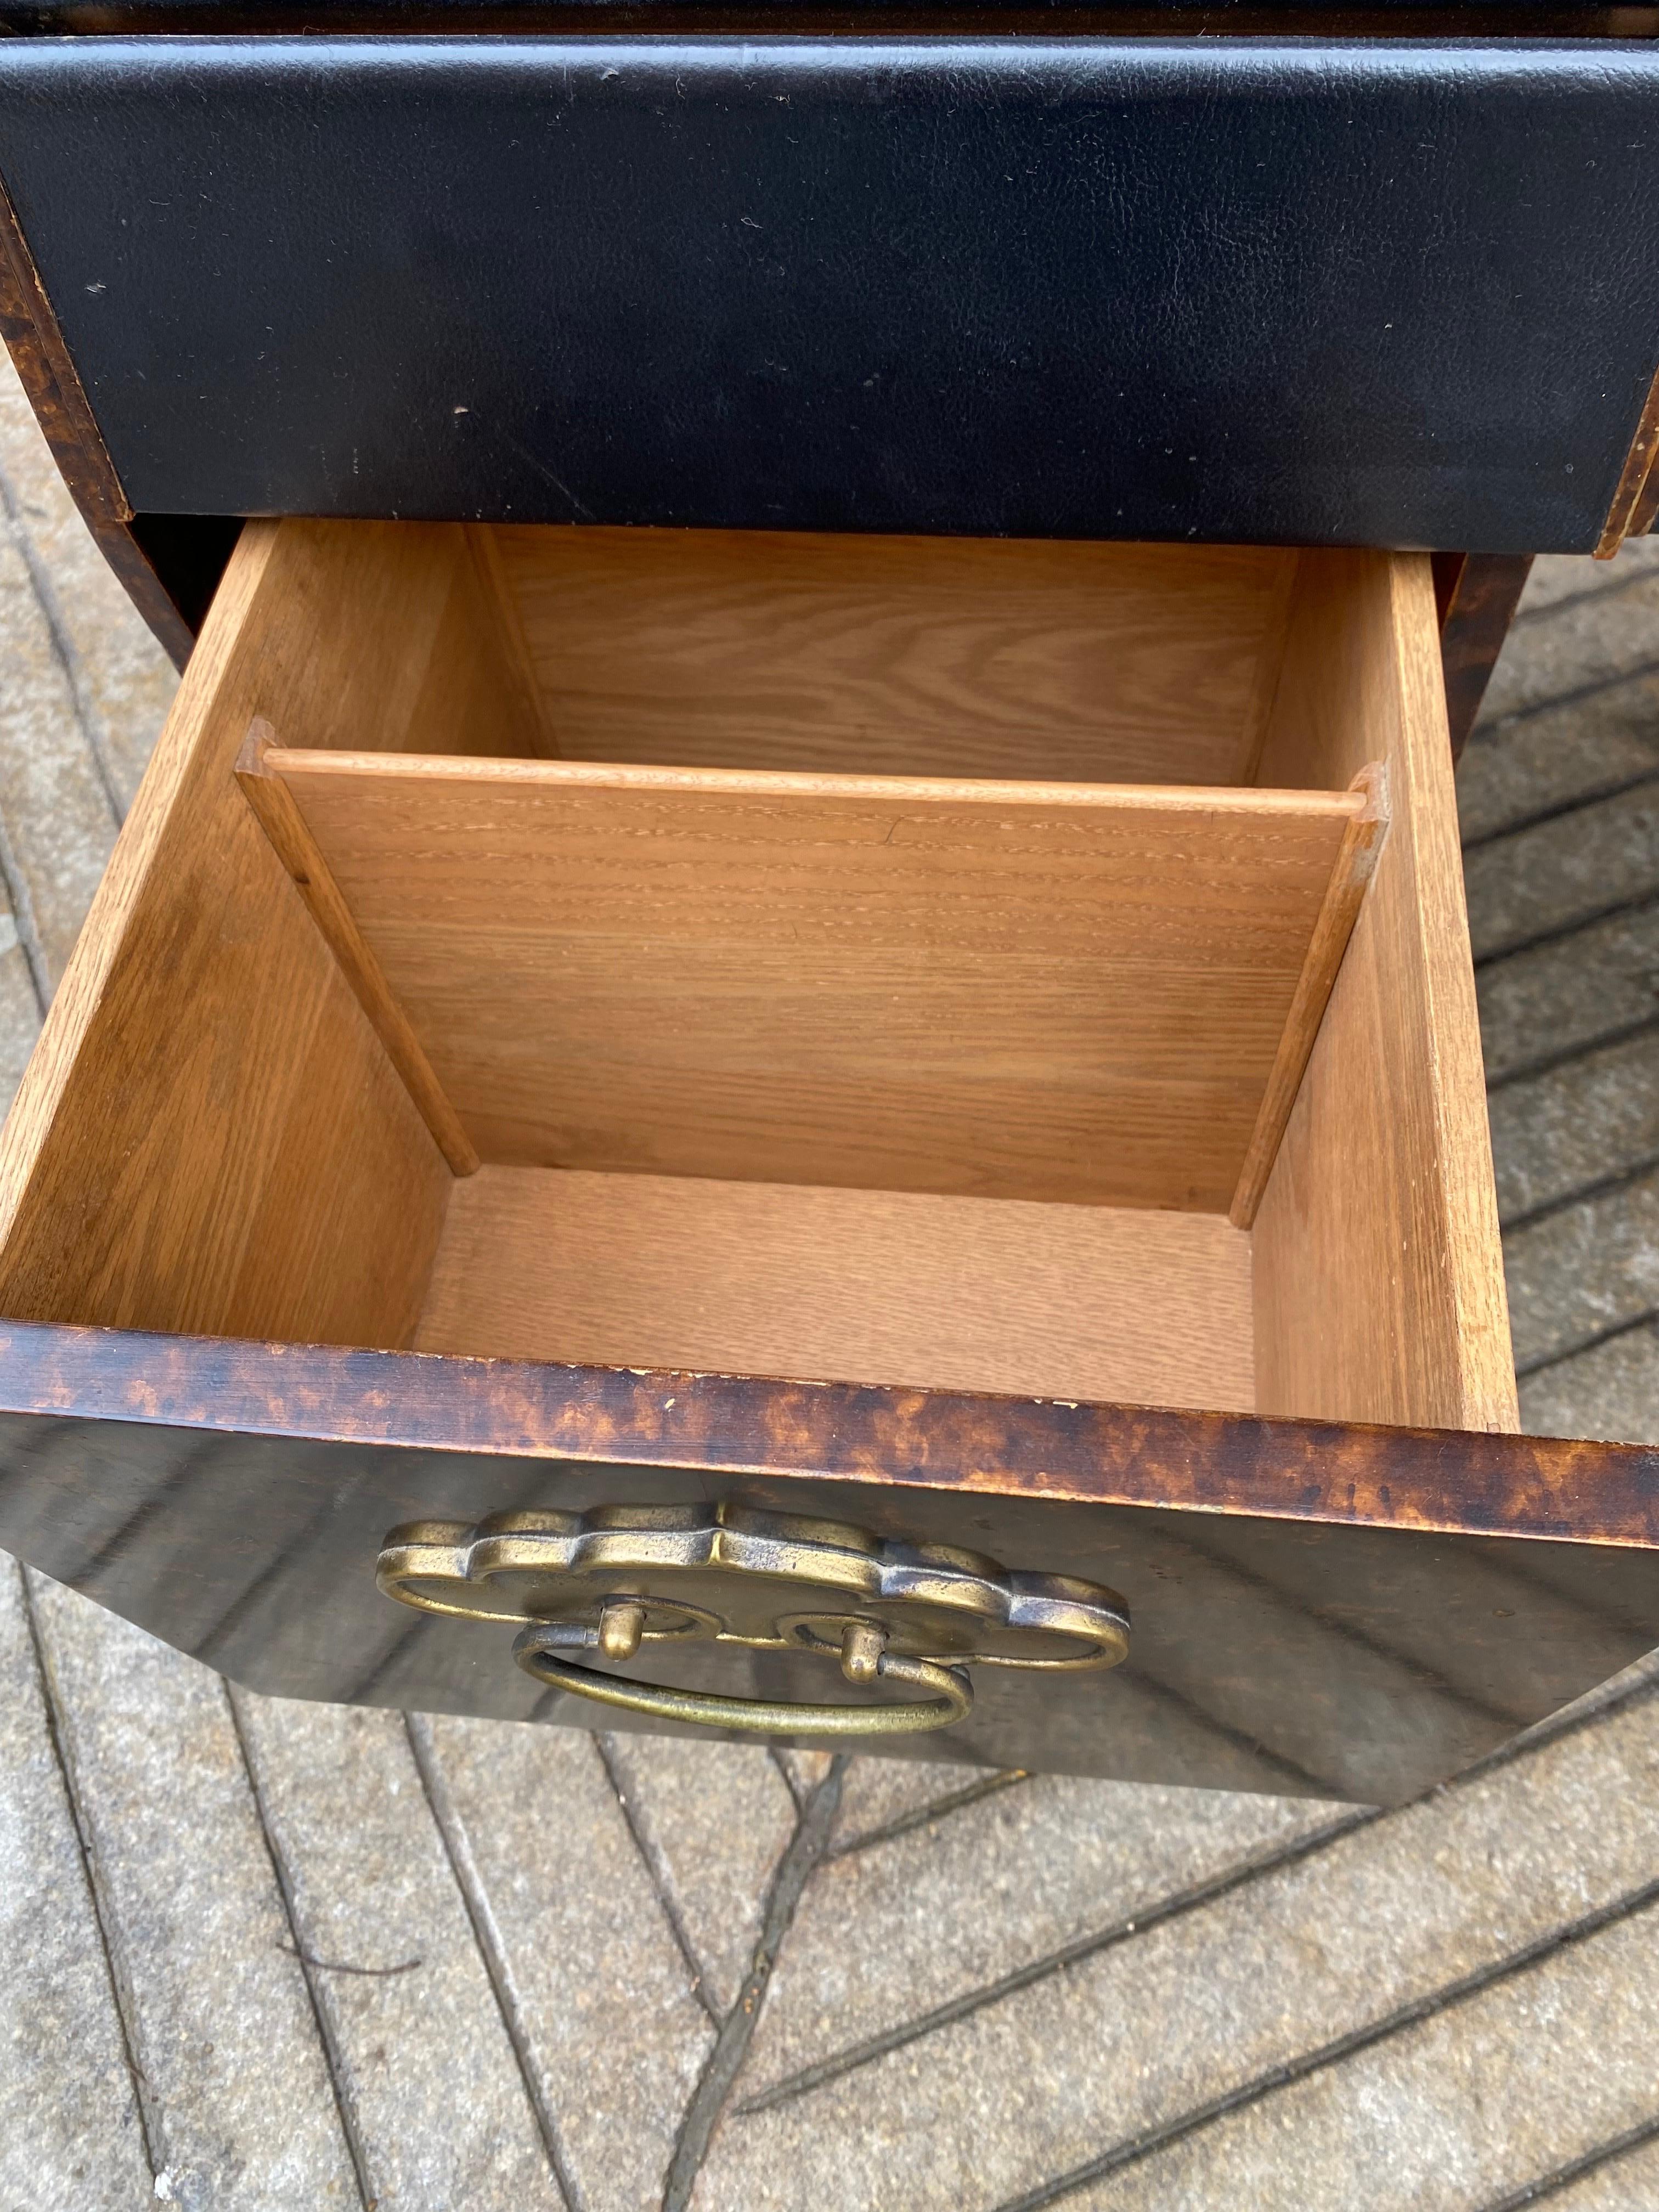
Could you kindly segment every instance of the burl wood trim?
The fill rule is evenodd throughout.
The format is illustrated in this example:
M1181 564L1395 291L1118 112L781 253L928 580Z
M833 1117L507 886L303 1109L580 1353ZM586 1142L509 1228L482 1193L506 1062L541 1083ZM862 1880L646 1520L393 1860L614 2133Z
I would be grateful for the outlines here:
M501 1457L696 1470L733 1495L746 1475L1352 1526L1659 1549L1659 1448L1488 1432L1398 1428L854 1385L543 1364L0 1322L0 1413Z
M131 527L132 514L10 202L0 185L0 331L54 459L94 540L147 623L178 667L182 669L194 645L193 635L137 543Z
M1599 559L1611 558L1627 537L1640 534L1651 526L1659 500L1659 373L1656 368L1595 555Z
M365 942L289 787L265 766L264 755L277 741L272 724L258 716L252 720L234 772L244 796L294 883L454 1175L470 1177L481 1165L479 1155L433 1071L422 1046L368 945Z
M1529 576L1534 556L1449 554L1435 554L1433 562L1440 619L1441 655L1453 760L1459 758L1474 724L1492 676Z

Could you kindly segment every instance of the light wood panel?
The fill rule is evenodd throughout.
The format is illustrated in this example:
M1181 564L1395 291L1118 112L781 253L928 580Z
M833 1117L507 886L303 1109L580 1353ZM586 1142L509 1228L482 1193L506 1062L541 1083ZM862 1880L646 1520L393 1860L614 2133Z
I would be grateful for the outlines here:
M520 614L552 735L541 749L563 757L672 765L1220 785L1249 780L1282 644L1285 586L1297 556L1280 550L781 533L496 526L494 543Z
M285 781L478 1153L488 1161L1225 1211L1346 825L1364 803L1359 795L954 783L272 751L265 766Z
M1431 579L1427 556L1325 551L1304 555L1285 662L1261 767L1264 781L1346 778L1371 759L1387 764L1390 829L1334 986L1255 1224L1257 1394L1261 1412L1480 1429L1513 1429L1517 1415Z
M724 1371L1248 1412L1253 1401L1249 1237L1217 1217L865 1191L489 1167L453 1190L416 1349L599 1364Z
M396 1346L409 1336L436 1243L449 1175L419 1115L233 777L233 764L253 714L326 738L345 720L361 743L407 735L421 691L404 688L394 610L441 605L452 538L252 523L243 533L0 1139L0 1313L22 1318Z
M374 957L364 941L284 781L264 770L264 759L274 739L270 723L256 717L235 764L236 781L295 886L453 1173L465 1176L477 1171L480 1161L452 1106L443 1094L407 1018L393 997Z
M422 749L441 751L474 750L510 755L532 752L550 757L559 757L559 747L544 692L532 659L518 605L507 575L496 532L486 523L463 526L473 567L482 618L477 629L485 659L492 639L500 665L493 673L495 681L505 678L511 703L507 713L508 742L451 747L441 743Z
M1387 830L1387 773L1380 763L1362 769L1353 785L1366 799L1364 811L1348 821L1279 1042L1230 1211L1235 1226L1252 1226L1349 941Z

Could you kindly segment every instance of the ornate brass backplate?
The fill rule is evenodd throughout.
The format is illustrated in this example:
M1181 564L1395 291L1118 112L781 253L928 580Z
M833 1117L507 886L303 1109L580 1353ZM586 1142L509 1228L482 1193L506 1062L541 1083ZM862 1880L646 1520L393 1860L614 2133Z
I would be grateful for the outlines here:
M933 1729L962 1719L971 1708L970 1666L1066 1671L1115 1666L1127 1655L1129 1626L1126 1605L1111 1589L1073 1577L1007 1571L985 1556L952 1547L896 1543L844 1523L760 1513L724 1504L715 1507L609 1506L585 1513L518 1510L475 1523L417 1522L391 1531L379 1558L376 1579L387 1595L428 1612L464 1619L525 1625L514 1649L518 1662L540 1679L594 1701L665 1719L770 1734L859 1735ZM580 1652L621 1664L642 1651L699 1641L826 1655L858 1686L889 1681L928 1692L925 1699L860 1705L776 1704L622 1680L565 1656Z

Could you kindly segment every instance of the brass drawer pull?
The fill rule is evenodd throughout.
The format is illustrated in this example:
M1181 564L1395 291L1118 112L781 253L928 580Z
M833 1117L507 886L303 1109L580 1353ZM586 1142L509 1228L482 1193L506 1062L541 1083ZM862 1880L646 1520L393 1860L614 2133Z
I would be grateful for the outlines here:
M1113 1591L1077 1578L1006 1571L985 1556L949 1546L893 1543L848 1525L722 1506L605 1507L585 1515L552 1511L500 1514L479 1523L418 1522L390 1532L376 1569L380 1589L403 1603L450 1617L524 1624L513 1650L519 1664L540 1680L597 1703L664 1720L751 1733L847 1735L918 1732L954 1724L972 1710L971 1665L1071 1672L1115 1666L1127 1654L1127 1610ZM890 1684L924 1692L921 1698L859 1705L776 1702L636 1681L598 1670L586 1658L620 1666L689 1642L817 1653L838 1661L844 1678L860 1688Z
M886 1652L884 1632L861 1622L849 1623L842 1650L842 1672L852 1681L891 1680L932 1693L924 1700L865 1706L769 1701L629 1681L570 1662L558 1655L573 1647L609 1652L605 1639L610 1615L642 1613L643 1607L624 1601L606 1606L597 1628L559 1622L532 1626L516 1638L513 1651L519 1664L538 1679L598 1703L665 1720L768 1735L840 1735L926 1732L966 1718L973 1705L973 1686L960 1668Z

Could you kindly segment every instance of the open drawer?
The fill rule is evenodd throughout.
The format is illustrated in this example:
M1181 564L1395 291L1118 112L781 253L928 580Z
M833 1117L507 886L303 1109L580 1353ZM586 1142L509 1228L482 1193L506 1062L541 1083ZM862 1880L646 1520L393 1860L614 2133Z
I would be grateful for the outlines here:
M1455 1769L1659 1642L1655 1454L1519 1437L1428 560L1377 553L289 521L246 531L0 1142L0 1541L243 1681L277 1692L595 1724L723 1727L993 1763L1389 1801Z

